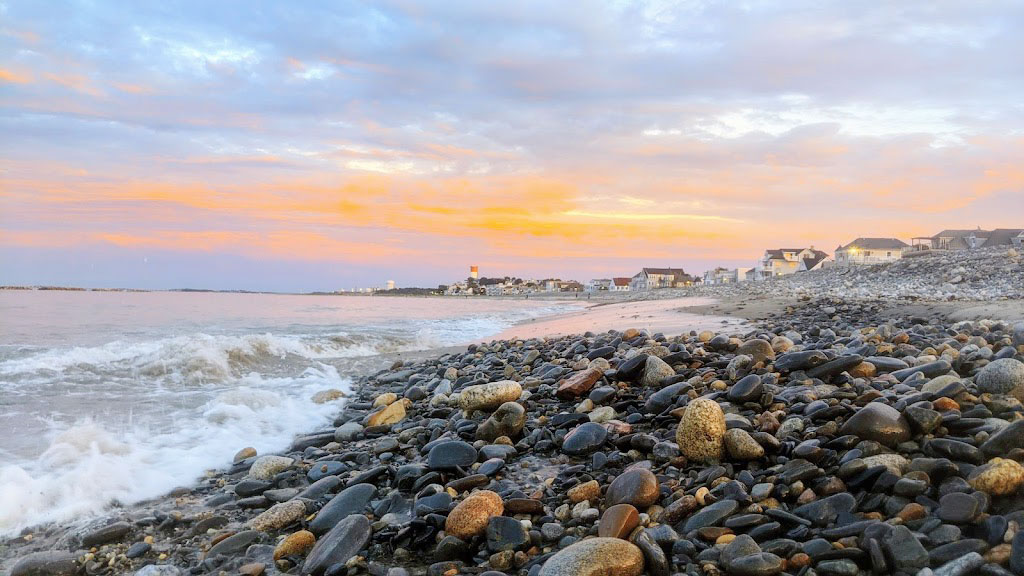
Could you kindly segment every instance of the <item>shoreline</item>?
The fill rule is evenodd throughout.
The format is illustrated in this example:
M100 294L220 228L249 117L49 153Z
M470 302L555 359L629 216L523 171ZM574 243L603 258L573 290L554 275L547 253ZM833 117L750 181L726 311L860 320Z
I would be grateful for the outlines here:
M728 348L715 347L715 340L697 332L733 334L742 338L728 340L738 342L764 331L772 319L784 318L784 323L797 328L810 325L809 320L827 321L829 311L844 306L853 306L848 316L865 324L876 323L882 318L889 318L897 322L909 322L912 316L930 317L943 322L955 322L954 317L979 315L995 311L1004 315L1015 315L1022 305L1021 301L970 304L965 307L963 302L943 303L919 303L907 302L895 304L871 303L852 303L833 301L810 301L806 299L785 297L753 299L726 296L713 300L691 303L676 299L662 299L619 301L597 303L580 310L519 323L481 345L455 346L411 352L393 353L394 361L393 367L353 382L351 397L335 421L338 430L313 431L295 440L292 451L286 451L294 460L291 469L300 472L289 476L290 480L274 480L288 486L314 483L313 478L303 479L317 467L312 462L345 462L349 454L353 459L348 461L356 467L347 466L337 472L338 476L347 479L335 485L336 491L368 482L374 484L395 482L388 464L382 471L379 464L371 466L376 459L393 452L379 452L376 445L385 439L402 437L389 430L393 425L400 429L409 427L402 424L408 414L424 414L423 410L448 411L452 401L458 406L459 398L458 390L467 384L460 379L451 379L451 386L456 387L455 394L427 390L428 397L413 396L414 400L408 403L409 384L397 385L406 378L420 374L438 374L445 365L450 370L453 366L462 365L481 374L490 374L485 379L491 381L508 376L509 363L500 372L497 367L479 363L477 357L483 350L483 359L505 355L525 344L543 350L554 350L561 346L569 346L572 341L591 342L587 346L593 356L601 342L618 335L621 340L628 329L635 329L640 320L649 320L652 328L636 334L654 335L658 330L653 328L678 326L678 322L692 322L694 318L708 320L717 326L694 328L691 336L666 328L667 340L662 340L666 345L671 342L687 342L681 350L689 350L692 345L709 349L713 355L723 355ZM190 566L210 554L210 547L223 537L231 538L250 533L254 516L271 506L271 510L294 500L299 491L289 492L290 488L278 488L286 491L268 501L266 496L243 496L237 490L238 482L244 482L248 476L246 472L259 457L242 459L232 467L215 470L194 484L175 490L171 494L113 510L101 516L113 520L120 531L124 524L129 524L121 538L128 534L147 534L159 537L162 527L180 535L176 538L165 539L159 546L151 545L140 561L125 556L131 543L131 537L121 544L119 539L92 546L97 550L88 554L114 553L113 564L119 568L112 573L133 573L147 563L158 564L170 564L181 567ZM0 569L12 570L17 559L31 553L64 548L80 548L85 541L95 541L95 533L108 529L100 526L105 520L95 520L68 533L53 525L40 527L28 541L23 537L9 539L0 544ZM557 465L551 472L555 476L537 475L549 468L547 452L530 455L537 445L525 446L525 436L514 446L525 451L520 457L525 468L521 473L507 467L512 463L505 464L505 480L499 481L503 474L479 478L468 471L461 473L463 478L474 478L474 482L487 481L487 486L499 487L503 481L528 485L543 477L564 483L570 480L560 476L557 470L565 464ZM236 558L232 566L240 567L243 560L257 560L263 563L267 574L277 573L273 560L268 556L279 544L270 536L291 523L259 533L247 546L253 554L228 554L226 559ZM385 428L375 427L368 420L380 413L370 408L389 390L397 392L396 399L386 405L405 404L402 410L403 417L393 424L386 424ZM558 547L546 554L542 552L553 544L542 536L540 554L520 563L517 558L520 548L514 558L490 558L491 565L505 566L508 574L515 574L517 567L524 569L552 556ZM587 337L586 330L563 332L559 335L540 337L537 333L561 327L580 327L582 320L589 317L590 321L601 323L604 332ZM553 357L544 365L554 367L561 366L558 373L564 377L592 370L595 360L561 364ZM645 427L642 421L616 420L613 416L611 420L597 420L608 433L629 436L628 428ZM562 378L543 378L529 385L531 376L526 376L521 387L546 397L553 390L552 386L566 381ZM218 520L209 544L203 544L209 534L198 533L182 541L179 530L194 531L190 526L200 525L211 518L225 518L225 525ZM466 484L459 478L461 474L441 471L441 479L448 479L444 486L456 486L456 496L464 494L465 489L481 484ZM561 520L556 510L548 506L549 499L555 498L554 502L565 495L549 494L545 491L539 500L544 503L543 510L552 521L566 526L565 520ZM404 558L400 554L392 560L417 574L426 568L426 564L412 557ZM410 465L426 455L422 450L416 458L411 451L397 451L391 458L398 458L395 466L406 460ZM363 422L363 429L350 439L339 437L341 429L354 422ZM656 451L646 456L656 470L673 465L674 460L660 461ZM313 512L315 520L317 506L325 497L303 501L307 513ZM543 405L534 405L527 400L529 422L534 422L533 410ZM509 360L518 358L513 374L524 368L530 374L527 366L519 368L522 356L511 355ZM729 382L735 382L743 371L757 368L755 364L743 370L734 377L719 376ZM651 434L660 437L658 421L664 424L664 420L655 418ZM536 519L536 513L516 512L519 518L531 517ZM388 526L382 526L383 533L373 529L375 539L387 533ZM711 388L706 388L702 396L717 397ZM595 403L589 412L604 410L603 405ZM766 439L753 435L767 450ZM394 513L400 516L407 514L400 506ZM453 433L449 441L456 441L462 435ZM601 382L608 378L607 374L592 386L601 386ZM671 348L666 348L665 357L672 358ZM531 424L534 433L544 428ZM596 477L611 480L607 475L598 473ZM331 456L341 449L341 459ZM440 393L446 400L434 402ZM182 519L168 523L176 514ZM578 518L567 523L570 530ZM389 361L388 355L381 355L381 361ZM637 381L632 386L650 386ZM245 499L263 499L245 504ZM653 523L645 530L654 530L657 524ZM477 418L476 429L484 423ZM558 442L557 437L554 446L558 455ZM617 363L621 366L623 361L616 356ZM157 518L155 525L147 518ZM299 521L300 526L306 526L307 521ZM495 348L488 348L490 342L496 344ZM362 453L370 460L364 463ZM569 455L570 461L580 456ZM86 559L83 565L88 565L91 560ZM573 402L586 397L585 393ZM296 452L296 447L307 446ZM471 543L467 541L462 544L467 547ZM564 456L551 461L559 462ZM678 372L680 365L673 364ZM181 528L174 528L183 521ZM167 544L171 540L179 544ZM480 466L479 460L473 467ZM611 319L616 323L609 325ZM419 380L426 383L429 379ZM400 448L401 442L394 447Z

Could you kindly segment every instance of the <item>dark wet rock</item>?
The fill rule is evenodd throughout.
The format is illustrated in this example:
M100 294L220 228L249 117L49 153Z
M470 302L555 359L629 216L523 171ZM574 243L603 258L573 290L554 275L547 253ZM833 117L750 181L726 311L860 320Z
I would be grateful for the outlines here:
M342 520L350 515L361 513L368 505L377 488L370 484L356 484L345 489L332 498L317 514L315 518L309 523L309 530L315 534L325 533Z
M263 535L262 531L254 530L246 530L230 536L222 540L209 549L206 554L209 559L220 555L234 555L242 552L252 544L258 541Z
M760 376L753 373L742 378L738 381L729 389L727 397L730 401L738 403L754 402L759 400L763 392L763 385Z
M657 502L660 495L658 481L654 474L649 470L641 468L634 468L624 472L615 478L609 486L605 496L605 505L630 504L641 509L645 508Z
M328 567L338 563L344 563L366 545L371 535L371 528L369 520L361 514L353 514L340 521L326 534L319 539L309 553L302 567L302 573L317 576L321 575Z
M565 437L562 446L562 451L567 454L574 455L584 455L599 449L604 443L608 435L606 428L600 424L592 422L587 422L577 427L568 433Z
M43 551L33 553L20 558L11 569L10 576L73 576L79 569L76 555L68 552L58 551Z
M708 526L713 526L717 525L737 510L739 506L738 502L734 500L723 500L702 508L687 519L683 527L683 532L687 532Z
M834 521L839 514L851 512L856 503L854 496L848 493L843 492L801 506L792 511L795 515L805 519L817 526L825 526Z
M473 464L478 459L478 452L473 446L465 442L459 441L448 441L439 443L432 447L428 454L427 460L427 464L431 469L442 470L451 469L459 467L467 467Z
M129 534L132 527L130 523L121 521L113 523L93 530L82 537L82 546L87 548L98 546L112 542L119 541Z
M872 440L892 447L911 438L911 430L909 424L900 412L885 404L878 402L872 402L862 408L844 422L839 432L844 435L849 434L857 436L865 440Z
M920 569L928 566L928 552L907 526L894 526L884 541L884 545L888 553L888 558L895 569L913 573Z
M945 495L941 498L937 514L941 520L954 524L964 524L972 522L981 512L978 500L969 494L956 492Z
M529 535L519 520L506 516L494 516L489 519L486 530L487 546L491 552L520 549L529 542Z
M638 547L644 555L645 563L645 573L653 576L668 576L671 572L671 567L663 549L655 540L652 536L649 530L636 530L633 535L630 541Z

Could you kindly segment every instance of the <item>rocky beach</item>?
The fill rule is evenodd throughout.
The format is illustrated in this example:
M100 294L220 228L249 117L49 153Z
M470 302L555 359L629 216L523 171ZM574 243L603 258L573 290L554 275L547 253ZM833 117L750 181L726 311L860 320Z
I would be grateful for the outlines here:
M0 543L0 569L13 576L245 574L492 576L789 575L853 576L867 574L1024 576L1024 323L1019 321L1024 275L1016 251L931 255L884 266L810 273L764 283L665 292L656 296L701 295L718 299L699 311L747 317L751 322L664 333L623 325L562 337L502 338L431 356L407 359L357 381L350 394L324 389L315 400L339 405L333 425L296 437L289 451L266 455L241 445L233 463L159 499L115 509L84 527L42 526ZM977 313L967 320L955 314L971 306Z

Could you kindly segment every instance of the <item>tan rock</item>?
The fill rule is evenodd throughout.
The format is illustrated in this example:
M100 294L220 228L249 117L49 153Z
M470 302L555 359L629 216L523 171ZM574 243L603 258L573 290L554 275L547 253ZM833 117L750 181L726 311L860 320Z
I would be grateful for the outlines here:
M406 414L404 403L400 401L395 401L384 408L368 416L366 422L368 427L383 426L389 426L401 421L405 418Z
M771 343L765 340L758 338L753 339L742 342L736 350L736 355L750 355L754 362L764 362L768 360L774 360L776 355Z
M377 408L387 406L397 401L398 397L396 393L388 392L389 393L384 393L377 396L374 401L372 407Z
M285 539L278 544L273 553L274 562L286 556L303 556L311 550L316 541L315 537L313 533L305 530L301 530L288 535Z
M460 394L460 406L466 411L487 410L492 410L507 402L515 402L523 392L520 383L510 380L502 380L500 381L466 387Z
M703 398L697 398L689 403L684 411L676 432L676 438L680 451L688 460L696 462L710 462L722 460L726 427L724 414L720 406L712 400Z
M1016 493L1024 482L1024 466L1013 460L1000 458L993 458L988 463L973 470L968 478L969 484L976 490L982 491L994 496L1003 496Z
M876 376L876 369L875 365L869 362L861 362L861 363L848 370L849 375L854 378L870 378Z
M483 533L486 529L489 519L494 516L500 516L504 510L503 502L497 493L486 490L481 490L471 494L454 508L448 516L445 525L446 532L463 540L468 540L475 536Z
M725 446L730 457L739 460L754 460L763 457L765 453L764 448L747 432L739 428L734 428L726 431L724 438Z
M622 337L623 340L626 341L632 340L640 335L640 330L633 328L629 328L623 332Z
M595 479L587 482L574 486L568 490L567 494L571 502L575 504L584 501L596 502L600 497L600 485Z
M257 455L257 451L252 447L247 447L238 451L233 458L233 462L236 463L240 462L249 458L255 457Z
M277 504L273 506L249 521L248 525L250 529L267 532L271 532L279 530L302 519L306 513L306 508L304 503L298 500L292 500Z
M250 477L262 480L271 480L279 473L291 467L294 463L294 459L288 457L272 455L266 455L255 460L250 468L249 473Z
M238 569L239 574L243 576L263 576L266 567L264 563L258 562L252 562L241 565Z
M628 541L616 538L598 537L582 540L564 548L546 561L540 571L539 576L640 576L644 570L644 556L638 547Z
M338 389L326 389L313 394L312 401L317 404L323 404L343 398L346 396L344 392Z
M618 504L608 508L600 518L598 526L598 536L603 537L619 538L626 540L634 529L640 524L640 520L638 511L633 505L627 504Z

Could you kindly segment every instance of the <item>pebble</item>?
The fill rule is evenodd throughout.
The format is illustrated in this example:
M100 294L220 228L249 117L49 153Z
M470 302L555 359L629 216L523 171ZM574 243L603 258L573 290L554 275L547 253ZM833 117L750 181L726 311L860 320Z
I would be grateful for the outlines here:
M608 435L607 429L600 424L592 422L587 422L580 425L568 433L565 437L561 448L564 453L577 456L588 454L600 448L604 443Z
M468 540L485 532L491 517L503 515L504 507L501 497L497 493L487 490L480 490L469 495L453 509L447 517L445 524L445 532L463 540Z
M1000 458L994 458L986 464L974 469L968 477L968 481L972 488L982 491L994 496L1004 496L1016 493L1024 482L1024 468L1017 461Z
M466 411L487 410L492 410L507 402L513 402L519 399L523 389L519 383L511 380L502 380L485 384L469 386L462 390L459 397L460 406Z
M658 501L660 494L659 484L656 477L650 470L643 468L632 468L619 475L611 482L605 495L605 501L607 505L612 506L618 504L630 504L638 508L645 508Z
M726 431L724 437L724 442L727 453L731 458L739 460L755 460L763 457L765 453L764 449L749 433L742 429L738 428L733 428Z
M436 444L429 452L427 458L427 465L432 469L439 470L452 469L460 467L467 467L473 464L479 456L477 450L471 445L465 442L459 441L447 441Z
M872 440L891 447L908 440L911 436L910 426L901 413L890 406L879 402L871 402L859 410L844 422L839 431L843 435L854 435L864 440Z
M977 375L976 381L980 391L996 394L1006 394L1014 396L1018 400L1024 401L1024 363L1013 358L1002 358L993 361L985 366Z
M302 501L294 500L276 504L264 512L249 521L248 525L249 529L267 532L277 531L293 523L297 522L305 516L306 512L306 506Z
M268 455L257 458L253 463L249 470L249 476L254 479L268 481L272 480L279 473L291 467L295 463L294 459L288 457L273 455Z
M312 549L315 544L316 539L313 533L306 530L300 530L289 535L276 546L273 553L273 558L275 562L286 556L303 556Z
M365 516L358 514L353 514L342 520L317 541L307 556L302 568L302 573L317 576L321 576L327 568L336 564L346 562L358 553L369 541L372 533L370 522Z
M629 504L616 504L608 508L601 517L598 526L598 535L602 537L606 537L626 539L640 523L639 513L635 507Z

